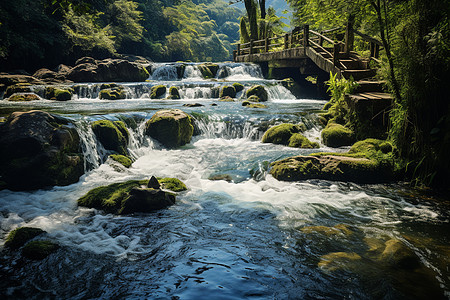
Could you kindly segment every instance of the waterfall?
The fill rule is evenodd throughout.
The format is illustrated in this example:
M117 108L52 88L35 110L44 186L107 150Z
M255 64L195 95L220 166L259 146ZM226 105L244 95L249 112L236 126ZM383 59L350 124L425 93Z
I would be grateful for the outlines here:
M155 68L152 73L151 78L153 80L166 81L177 80L178 78L176 66L172 64L166 64L160 63L162 64L155 64Z
M183 81L202 80L203 80L203 77L199 69L194 65L187 65L185 69L183 77Z
M87 171L98 168L102 160L101 157L102 157L100 152L104 152L104 149L99 149L98 146L97 139L91 127L91 124L85 118L75 123L76 129L79 135L82 149L85 159L85 171Z
M224 117L217 115L212 115L208 116L195 116L195 125L201 136L208 138L213 138L234 139L241 138L251 140L259 140L263 132L260 131L258 125L254 121L250 120L243 116Z

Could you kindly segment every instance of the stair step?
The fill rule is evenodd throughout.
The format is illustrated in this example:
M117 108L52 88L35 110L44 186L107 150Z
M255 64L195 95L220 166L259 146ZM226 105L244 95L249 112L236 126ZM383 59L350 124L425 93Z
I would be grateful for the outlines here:
M339 61L345 66L349 69L358 69L359 67L359 62L357 60L349 59L340 59Z
M392 95L388 93L380 92L364 92L362 93L358 93L346 95L346 97L350 100L355 102L366 101L376 101L391 102L393 99Z
M356 81L358 81L364 79L370 78L376 75L376 71L371 69L366 69L362 70L345 70L342 72L344 77L347 79L351 78L351 77Z
M358 81L358 87L356 90L357 93L372 92L377 92L381 93L384 92L384 87L386 86L386 82L384 81L373 81L362 80Z

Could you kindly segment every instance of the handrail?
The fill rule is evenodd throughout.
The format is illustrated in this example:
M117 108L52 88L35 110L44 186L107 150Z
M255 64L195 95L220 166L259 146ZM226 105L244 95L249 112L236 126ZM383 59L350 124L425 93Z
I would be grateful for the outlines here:
M323 40L327 41L332 44L335 44L335 42L329 38L315 31L311 30L309 30L309 32L319 37L320 38L325 39Z
M321 31L322 34L329 33L340 30L344 29L346 27L337 27L335 28Z
M383 43L375 38L372 37L363 33L362 33L355 29L353 29L353 32L361 37L365 40L369 42L374 43L380 46L383 46Z

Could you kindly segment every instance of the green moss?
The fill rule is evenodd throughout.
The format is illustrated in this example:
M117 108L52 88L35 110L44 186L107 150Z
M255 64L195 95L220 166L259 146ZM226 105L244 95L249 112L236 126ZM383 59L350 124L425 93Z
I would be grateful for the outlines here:
M150 97L152 99L158 99L162 97L166 92L166 87L163 85L156 85L151 88L151 92Z
M50 100L65 101L71 100L74 90L71 88L66 88L50 87L46 87L44 96L45 98Z
M37 236L45 232L41 229L37 228L25 227L20 227L10 232L7 237L5 243L5 247L13 249L17 249L21 247L27 242Z
M142 66L139 70L139 76L141 80L139 81L144 81L148 79L150 75L149 71L145 68L147 67Z
M270 129L266 131L262 139L263 144L264 143L272 143L277 144L288 145L290 141L290 139L293 134L302 132L302 130L301 126L288 123L284 123L276 126L271 127Z
M328 124L321 134L322 138L324 144L330 147L338 147L351 145L355 140L355 136L353 131L339 124L332 123L328 123Z
M26 93L28 94L21 93L17 93L12 95L6 100L14 102L26 102L31 101L40 100L39 96L33 93Z
M30 87L31 85L32 84L24 83L20 83L18 84L12 85L7 88L4 95L4 98L8 98L9 97L15 93L30 93L32 92Z
M257 103L252 103L248 101L243 101L242 104L242 106L244 106L248 108L267 108L267 106L263 104Z
M129 132L126 126L125 122L121 121L114 121L113 123L115 127L119 130L124 137L126 141L127 145L129 141Z
M113 154L113 155L108 156L115 161L118 162L127 168L128 168L132 165L132 161L129 157L122 155Z
M220 91L219 97L222 98L226 97L235 98L236 96L236 91L234 87L235 86L223 86Z
M182 98L180 96L178 87L174 86L171 86L169 89L169 96L166 98L171 99L178 99Z
M244 88L244 86L240 83L236 82L231 85L235 88L236 93L237 93L243 90Z
M260 100L260 101L264 102L268 100L268 94L265 88L261 85L256 85L247 90L246 94L247 98L248 98L253 95L256 95Z
M319 148L319 144L315 142L311 142L308 138L304 137L301 133L295 133L290 137L288 146L290 147L301 148Z
M32 241L25 245L25 246L22 250L22 255L27 258L36 260L40 260L45 258L56 251L59 247L58 245L50 241L46 240L40 240L38 241Z
M170 190L175 192L179 192L187 190L187 188L185 184L183 182L176 178L157 178L162 188Z
M108 150L112 150L118 153L123 155L127 155L128 131L125 126L123 122L119 121L114 122L107 120L100 120L93 122L91 126L95 134L102 145Z
M114 84L108 84L108 86L112 86L114 87L110 88L102 89L99 94L99 99L114 100L126 99L126 94L125 89L121 86L113 86Z

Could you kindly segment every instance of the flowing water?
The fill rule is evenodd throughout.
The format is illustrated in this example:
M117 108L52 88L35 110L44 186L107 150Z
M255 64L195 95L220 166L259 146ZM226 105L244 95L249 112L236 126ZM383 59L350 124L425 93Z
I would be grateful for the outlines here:
M317 124L317 113L326 101L314 99L297 99L276 81L263 79L257 65L222 64L216 80L203 80L194 63L187 67L183 78L177 78L176 64L161 64L154 66L152 76L147 83L125 83L128 99L112 101L98 99L99 84L85 84L76 88L77 94L72 101L62 102L43 100L20 104L0 101L2 114L18 110L40 109L63 114L74 121L80 134L86 159L86 174L75 184L30 192L0 191L0 242L3 243L8 231L21 226L39 227L48 232L47 237L62 246L59 250L42 261L35 262L22 259L20 255L3 250L0 261L1 298L112 299L134 298L146 299L445 299L450 297L449 202L417 197L401 185L358 185L350 183L315 180L291 183L277 181L267 173L270 162L290 156L321 151L346 151L322 146L320 150L299 149L260 143L261 135L272 125L284 122L305 123L309 139L319 142L320 128ZM156 213L119 216L77 206L77 199L95 187L133 179L147 179L152 175L162 177L178 177L188 186L188 191L178 194L176 205ZM169 151L143 134L143 125L158 109L180 108L194 117L198 133L188 145ZM129 150L135 161L128 170L107 159L108 152L97 141L88 124L98 119L125 120L131 134ZM257 83L265 85L269 93L268 109L251 109L242 107L240 102L218 102L218 87L238 81L247 88ZM155 84L180 87L181 100L149 100L149 90ZM406 253L417 258L418 265L397 265L396 256ZM228 175L232 182L208 180L213 175ZM388 245L403 245L397 252L388 252ZM182 107L195 101L205 106L199 107ZM35 87L38 94L43 87Z

